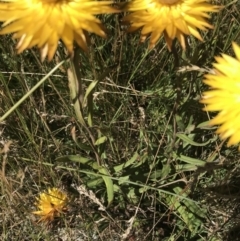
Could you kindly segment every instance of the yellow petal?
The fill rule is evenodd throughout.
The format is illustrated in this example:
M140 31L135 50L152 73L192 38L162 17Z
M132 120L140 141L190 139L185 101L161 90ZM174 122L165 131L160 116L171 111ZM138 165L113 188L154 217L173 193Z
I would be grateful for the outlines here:
M130 31L134 31L143 26L141 33L141 39L145 40L147 34L151 34L150 43L151 48L158 40L163 32L168 46L169 50L171 49L172 41L173 39L177 38L184 49L185 47L185 40L184 35L192 35L202 41L202 38L198 30L205 30L208 28L212 28L212 25L207 22L209 16L207 12L215 12L219 10L219 7L209 4L207 0L184 0L170 1L148 0L132 0L126 5L125 10L131 12L133 12L123 18L123 22L126 23L131 24Z

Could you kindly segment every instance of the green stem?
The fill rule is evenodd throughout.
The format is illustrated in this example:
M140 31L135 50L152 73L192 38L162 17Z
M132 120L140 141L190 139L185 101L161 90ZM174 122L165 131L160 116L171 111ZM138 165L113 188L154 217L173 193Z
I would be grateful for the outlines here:
M40 86L55 72L65 61L66 60L62 61L58 64L43 78L29 91L16 103L1 117L0 118L0 123L8 117L12 112L28 98L36 89Z

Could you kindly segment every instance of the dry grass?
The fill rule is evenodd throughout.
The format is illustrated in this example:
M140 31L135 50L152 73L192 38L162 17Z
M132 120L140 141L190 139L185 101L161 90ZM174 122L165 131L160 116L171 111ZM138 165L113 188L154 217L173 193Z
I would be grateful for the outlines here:
M162 40L153 51L147 51L146 44L139 44L138 35L126 35L119 26L117 17L107 19L110 36L106 41L93 36L94 43L89 55L80 53L79 60L84 90L95 80L101 80L93 90L92 103L85 107L83 113L86 123L89 112L93 114L93 125L86 130L78 121L69 94L67 70L70 66L68 61L59 69L0 125L1 184L0 229L1 240L122 240L187 240L239 240L239 154L235 148L227 148L214 133L214 128L210 129L202 125L209 118L198 101L205 87L202 83L203 74L208 71L215 56L223 52L231 54L231 41L239 42L240 30L239 2L233 2L212 18L216 29L205 34L205 42L201 43L193 38L189 38L189 48L185 54L176 44L177 57L167 51ZM44 76L66 56L61 45L52 63L40 63L38 51L34 50L25 51L22 55L15 55L14 43L8 35L0 38L0 115L4 114ZM49 187L58 187L66 191L71 199L67 213L48 226L37 223L37 217L30 213L36 208L34 204L36 196ZM96 154L100 159L102 165L112 178L114 191L114 201L109 205L107 201L107 189L100 169L96 167ZM186 162L183 156L194 158L205 162L204 166ZM107 141L94 146L92 137L96 140L105 136ZM196 143L205 143L205 145L197 145L182 138L181 133ZM187 198L180 201L179 196L171 196L170 193ZM178 61L180 71L174 67ZM106 76L101 79L102 74L107 71Z

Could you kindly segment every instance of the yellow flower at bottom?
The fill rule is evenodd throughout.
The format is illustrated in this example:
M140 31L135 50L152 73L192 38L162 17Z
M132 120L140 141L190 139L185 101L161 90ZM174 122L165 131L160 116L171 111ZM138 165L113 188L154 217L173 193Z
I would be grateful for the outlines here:
M225 139L229 138L228 146L236 144L240 142L240 48L237 44L233 43L233 48L236 55L236 58L224 54L220 57L215 57L217 63L213 64L216 74L209 74L205 75L204 83L210 86L212 89L203 93L203 98L201 102L207 105L204 110L209 111L219 111L218 115L210 121L210 125L220 125L217 131L221 138Z
M80 47L86 50L87 35L86 31L94 33L104 38L105 36L104 28L99 20L93 15L116 12L117 10L111 7L110 8L111 1L78 0L0 0L0 21L4 22L3 28L0 32L0 34L5 34L14 33L13 37L19 40L17 47L19 54L26 49L35 46L39 47L41 50L41 58L44 59L48 55L48 61L52 59L58 45L58 41L61 39L64 43L70 54L73 52L73 44L74 39Z
M205 12L214 12L218 11L219 7L205 3L209 0L132 0L126 7L126 11L134 12L124 18L123 22L132 24L128 31L130 32L134 31L142 27L141 34L141 40L144 41L151 33L150 44L150 48L154 47L155 44L163 33L167 43L168 49L171 50L172 43L173 39L177 38L184 49L185 49L185 40L184 35L192 35L201 40L203 40L197 29L204 30L212 27L206 20L210 16Z
M56 188L50 188L49 187L48 192L45 192L41 193L39 198L37 198L37 202L36 204L39 210L40 211L35 211L31 213L41 216L39 222L43 221L48 222L50 222L54 220L54 218L60 216L60 214L64 211L66 211L66 208L68 201L67 195Z

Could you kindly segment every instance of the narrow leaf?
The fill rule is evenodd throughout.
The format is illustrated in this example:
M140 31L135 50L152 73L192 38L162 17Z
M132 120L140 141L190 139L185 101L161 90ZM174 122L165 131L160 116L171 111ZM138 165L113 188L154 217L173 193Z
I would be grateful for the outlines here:
M113 200L114 198L114 191L113 182L111 178L107 176L109 176L109 174L106 168L102 167L99 170L100 173L105 175L102 176L102 177L105 183L107 191L108 205L109 206Z
M98 138L94 144L95 146L98 145L102 144L102 143L106 142L107 138L106 136L103 136L99 138L99 140Z
M83 163L81 164L86 164L91 161L91 159L76 155L64 155L66 156L62 156L55 159L55 161L60 162L70 162L68 161Z
M201 160L189 157L182 155L179 156L175 158L179 160L180 160L189 164L195 165L198 166L205 166L206 162Z
M82 103L85 103L88 97L91 93L97 84L98 84L99 80L95 80L92 82L91 83L88 87L85 94L84 98L84 102Z
M136 152L131 159L130 158L127 162L114 167L115 172L118 172L129 166L134 163L139 156L140 155Z
M197 146L205 146L211 142L211 140L206 141L208 142L203 143L199 143L195 142L187 136L185 134L181 134L180 133L176 134L177 137L186 142L190 144L190 145Z

